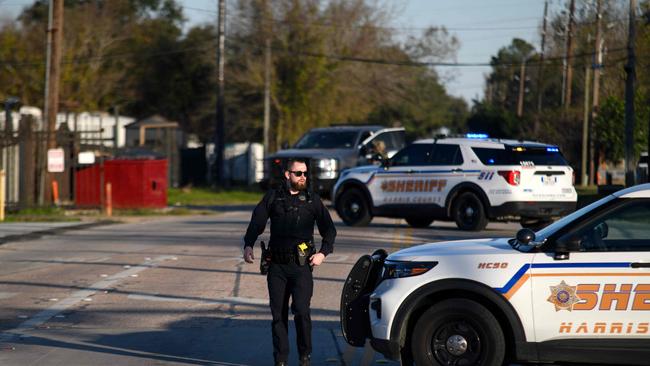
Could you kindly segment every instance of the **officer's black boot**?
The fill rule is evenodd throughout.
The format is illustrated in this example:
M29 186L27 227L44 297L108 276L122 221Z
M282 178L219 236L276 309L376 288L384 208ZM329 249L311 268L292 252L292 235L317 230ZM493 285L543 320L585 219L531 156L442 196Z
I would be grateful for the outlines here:
M299 366L310 366L310 355L301 355L299 359Z

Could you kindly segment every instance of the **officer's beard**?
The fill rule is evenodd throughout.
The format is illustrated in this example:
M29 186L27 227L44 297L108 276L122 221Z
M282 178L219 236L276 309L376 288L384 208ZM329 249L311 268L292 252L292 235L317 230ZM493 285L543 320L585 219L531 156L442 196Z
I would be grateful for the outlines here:
M289 180L291 189L294 191L302 191L306 190L307 186L307 182L306 180L302 182L298 181L293 181Z

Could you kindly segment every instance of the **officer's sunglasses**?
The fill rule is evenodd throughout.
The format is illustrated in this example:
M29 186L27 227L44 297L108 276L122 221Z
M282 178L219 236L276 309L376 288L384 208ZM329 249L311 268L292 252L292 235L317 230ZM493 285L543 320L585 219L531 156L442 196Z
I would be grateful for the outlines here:
M291 171L289 172L293 174L297 177L300 177L304 175L305 175L306 178L307 174L307 171Z

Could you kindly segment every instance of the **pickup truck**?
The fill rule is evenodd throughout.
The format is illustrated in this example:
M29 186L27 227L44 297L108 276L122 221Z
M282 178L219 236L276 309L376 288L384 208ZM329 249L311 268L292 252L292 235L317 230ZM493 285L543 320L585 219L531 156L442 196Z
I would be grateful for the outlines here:
M265 158L264 167L264 177L261 183L263 189L276 186L281 182L286 160L294 158L306 159L310 173L309 183L312 190L325 198L329 198L332 188L343 170L362 165L372 164L378 160L380 154L390 157L405 146L405 131L403 127L391 128L375 125L346 125L311 129L302 136L293 147L281 150ZM380 152L376 151L378 146L383 146L385 150Z

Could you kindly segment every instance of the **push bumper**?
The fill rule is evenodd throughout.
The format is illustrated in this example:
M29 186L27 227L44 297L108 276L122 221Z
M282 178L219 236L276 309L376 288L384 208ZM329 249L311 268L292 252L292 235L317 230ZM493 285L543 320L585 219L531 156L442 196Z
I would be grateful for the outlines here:
M360 258L353 267L348 276L344 284L341 296L340 317L342 332L345 339L350 345L357 347L364 347L367 338L372 338L372 333L370 328L369 303L370 294L379 281L384 260L387 256L386 251L380 249L371 255L365 255Z
M371 347L376 351L380 353L385 357L392 360L400 360L400 348L399 344L395 341L380 339L374 339L374 338L370 340Z
M507 217L514 216L532 218L549 218L563 216L575 211L576 207L576 201L530 201L528 202L507 202L498 206L494 206L489 209L489 216L492 218Z

